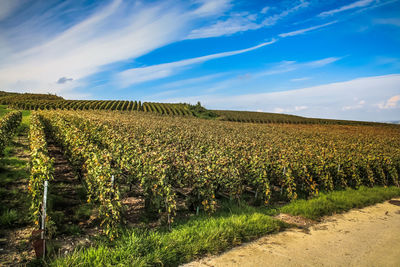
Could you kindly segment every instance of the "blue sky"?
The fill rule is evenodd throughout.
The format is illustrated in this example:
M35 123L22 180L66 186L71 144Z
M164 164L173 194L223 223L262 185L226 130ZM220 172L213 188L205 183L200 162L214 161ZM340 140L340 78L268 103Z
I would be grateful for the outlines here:
M23 92L50 92L71 99L115 99L169 102L200 102L208 108L261 111L294 114L311 117L381 121L400 120L400 0L318 1L314 0L292 1L259 1L199 0L177 1L128 1L118 0L96 1L64 1L0 0L0 90Z

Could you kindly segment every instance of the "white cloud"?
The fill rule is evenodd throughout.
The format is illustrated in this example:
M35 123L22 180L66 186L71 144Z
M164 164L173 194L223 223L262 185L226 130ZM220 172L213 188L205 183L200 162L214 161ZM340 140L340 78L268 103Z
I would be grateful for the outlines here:
M396 95L391 97L387 100L387 101L379 103L376 105L381 109L391 109L400 107L399 105L398 107L398 102L400 102L400 95Z
M294 78L289 81L295 82L299 82L311 79L310 77L303 77L299 78Z
M196 0L195 3L199 5L199 7L191 13L191 15L203 17L215 15L219 14L227 10L231 7L231 0Z
M285 109L277 107L278 108L274 108L273 111L275 113L284 113L285 111Z
M363 100L360 101L354 105L345 106L341 109L345 111L348 110L360 109L363 108L366 102Z
M343 6L339 8L323 12L318 15L320 17L324 17L329 16L348 10L361 7L364 7L376 1L374 0L360 0L347 5Z
M295 106L294 110L297 111L305 110L309 107L305 106Z
M389 25L400 27L400 19L398 18L382 18L380 19L376 19L372 21L376 24Z
M270 9L270 7L269 6L265 6L264 9L263 7L260 13L262 14L266 14Z
M333 24L339 22L336 20L334 21L320 25L315 26L307 28L294 31L286 33L279 34L280 37L284 38L286 37L300 35L305 33L311 31L325 27Z
M255 50L268 45L272 44L276 42L276 40L272 40L252 47L240 50L225 52L194 58L168 63L167 63L145 67L129 69L121 72L116 75L116 82L119 86L124 87L135 84L167 77L173 75L184 67L204 62L210 60L225 57L236 55L244 53Z
M300 4L285 10L280 13L272 15L262 19L262 21L257 22L258 14L248 14L247 12L239 13L233 13L229 15L226 19L217 21L216 23L192 30L186 39L194 39L215 37L224 36L228 36L240 32L259 29L264 27L269 26L275 25L278 21L299 10L308 6L310 2L300 1ZM269 7L264 7L259 14L264 15L271 9Z
M304 65L312 67L322 67L329 64L333 63L343 58L341 57L330 57L319 60L312 61L310 62L304 63Z
M257 72L252 72L231 76L228 78L220 80L216 82L204 83L199 83L195 88L202 92L212 93L223 90L230 90L236 87L241 87L248 88L250 82L261 84L265 82L266 76L278 75L298 70L302 71L317 68L323 67L334 62L341 59L341 57L331 57L307 62L285 61L280 62L276 64L272 67L266 70L262 70ZM290 81L303 81L309 79L309 77L301 77L303 78L293 79ZM204 92L204 88L208 88L205 90Z
M305 1L301 1L300 4L297 5L280 13L266 18L262 23L264 26L268 26L275 25L278 21L299 10L303 8L308 7L310 3Z
M235 33L258 29L262 27L262 25L255 23L251 16L247 15L243 16L236 15L238 16L233 16L224 21L219 21L211 26L207 26L202 28L192 30L190 34L188 35L187 39L194 39L214 37L231 35Z
M279 74L307 68L316 68L323 67L327 65L335 62L343 58L341 57L327 57L329 58L325 58L317 60L307 62L303 62L299 63L295 61L284 61L280 62L277 66L271 69L265 71L261 71L251 75L254 77L266 76ZM293 81L300 81L295 79L294 79ZM301 80L305 80L303 77Z
M267 112L285 112L292 110L290 113L302 116L338 119L347 119L371 121L377 121L398 120L400 115L399 110L400 74L360 78L348 81L321 85L301 89L286 91L268 93L246 94L233 96L221 95L202 95L194 97L163 99L167 102L186 102L195 103L200 100L207 108L216 109L249 110L263 110ZM363 106L357 109L343 109L343 107L354 105L354 99L358 99L363 98L355 104ZM393 107L391 108L381 109L377 104L383 101L385 107Z
M0 59L0 87L5 90L16 91L25 91L46 92L50 90L54 93L60 93L74 85L80 80L105 69L108 64L136 58L165 45L182 39L193 25L193 21L202 16L213 15L225 9L230 1L198 1L198 7L192 12L187 12L187 6L181 5L172 6L170 2L162 1L150 4L137 1L133 4L127 3L120 0L114 0L107 5L97 9L88 17L62 31L45 42L33 48L27 48L15 51L11 41L8 45L0 43L2 51L7 51ZM32 34L28 36L19 36L20 43L32 45ZM62 77L71 77L75 81L61 84L56 83ZM167 75L168 70L161 70L151 75L155 78ZM21 33L19 29L7 35L17 35ZM46 26L39 32L32 33L38 35L46 31ZM42 20L39 14L32 19ZM50 13L42 16L53 18Z

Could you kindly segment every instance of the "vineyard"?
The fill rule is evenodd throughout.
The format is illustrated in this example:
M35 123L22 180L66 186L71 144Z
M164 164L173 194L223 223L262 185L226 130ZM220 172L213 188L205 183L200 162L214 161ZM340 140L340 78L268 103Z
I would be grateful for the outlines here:
M51 179L51 160L46 157L43 130L63 148L71 164L87 187L87 202L97 203L104 233L115 239L117 225L123 221L123 212L127 207L123 207L122 200L134 193L144 198L146 211L159 214L160 218L170 225L178 213L185 210L197 213L201 210L211 213L218 209L219 199L230 199L238 202L246 201L255 205L265 205L279 201L290 201L300 197L304 198L316 196L319 192L352 187L383 185L399 185L400 163L400 128L392 126L379 127L359 126L287 125L278 124L262 125L211 121L180 117L166 117L152 114L84 111L42 111L33 115L31 141L34 151L45 151L34 157L34 162L41 162L41 172L32 173L32 185L39 179ZM31 186L34 196L36 188L40 191L39 187ZM32 139L37 138L37 145Z
M159 112L143 112L139 110L121 111L117 109L111 111L93 110L89 108L67 109L41 109L32 111L28 131L30 158L29 162L30 174L26 184L30 200L29 217L32 223L40 227L43 213L44 182L48 181L51 193L46 222L55 229L62 229L65 219L58 219L63 208L55 206L59 193L55 188L65 187L54 172L57 161L49 148L49 144L60 149L74 174L75 184L81 184L84 191L72 193L82 195L85 203L82 207L93 209L87 217L91 217L100 233L110 240L118 240L123 226L135 224L144 216L170 229L174 228L177 219L190 215L206 214L210 216L221 208L225 202L249 205L253 207L269 207L279 203L289 203L297 199L315 198L320 194L350 188L356 189L365 186L399 187L400 163L400 128L395 125L376 124L370 125L346 125L303 122L300 117L293 116L291 123L237 123L233 121L199 119L193 116L167 116ZM0 145L1 152L8 145L21 121L22 111L7 111L0 120ZM76 101L90 105L105 103L100 101ZM120 106L136 106L135 102L122 101ZM276 115L277 122L284 118ZM53 102L65 100L42 100ZM132 213L138 214L134 219Z
M2 153L5 147L10 140L13 136L17 127L18 127L21 122L22 117L22 113L20 112L15 111L7 114L2 118L0 120L0 153Z
M29 110L53 110L57 109L68 110L103 110L112 111L116 110L121 111L138 111L149 112L167 115L178 116L191 116L195 115L191 111L191 106L187 104L158 103L152 102L131 101L113 100L65 100L62 98L54 95L36 94L26 94L8 93L0 91L0 105L8 105L14 109Z
M213 110L214 113L218 115L220 120L236 122L259 123L281 123L304 124L327 124L350 125L378 125L382 123L356 121L340 120L327 119L309 118L299 116L284 114L273 113L259 112L241 111L221 110Z
M116 111L136 111L147 112L171 116L189 116L207 119L235 122L250 123L275 123L298 124L324 124L347 125L381 125L381 123L341 120L325 119L309 118L293 115L274 113L242 111L222 110L209 110L201 106L201 104L193 105L185 103L163 103L121 100L66 100L55 95L45 94L21 94L4 92L0 91L0 105L8 105L14 109L25 110L93 110Z

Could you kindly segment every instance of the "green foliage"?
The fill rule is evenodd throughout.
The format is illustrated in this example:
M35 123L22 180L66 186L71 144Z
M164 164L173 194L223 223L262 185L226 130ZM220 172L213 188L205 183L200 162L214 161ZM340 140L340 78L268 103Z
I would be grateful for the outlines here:
M324 216L347 211L353 208L360 208L387 200L400 195L400 187L378 187L370 188L362 186L357 190L349 188L344 190L321 194L317 197L309 200L297 200L287 205L280 209L281 212L290 214L304 216L302 217L313 219L319 219Z
M3 116L0 120L0 153L3 153L3 151L8 143L9 142L16 131L17 127L20 125L22 118L22 113L18 111L12 111L14 112L10 112Z
M31 116L31 120L29 134L30 148L31 152L30 161L30 177L28 189L32 199L31 208L33 217L35 224L39 224L40 213L42 205L41 205L43 197L44 181L49 181L53 180L53 175L54 171L53 162L54 160L49 157L47 149L47 145L44 127L39 115L35 113Z
M392 127L340 126L308 125L275 125L235 124L227 122L199 120L194 118L170 117L149 114L125 116L124 113L51 111L42 113L52 126L51 132L58 133L58 139L68 153L72 164L85 175L91 199L100 202L100 210L111 229L118 224L120 217L119 211L122 205L119 200L119 193L111 192L120 186L134 185L140 188L145 200L145 207L151 214L158 214L163 221L172 223L177 210L177 200L182 197L189 211L203 210L211 213L216 211L220 197L235 200L239 203L244 200L266 205L275 201L292 201L299 197L306 198L317 196L320 191L329 191L351 187L382 185L399 185L400 155L398 144L400 135L399 128ZM115 188L110 189L110 176L115 175Z
M71 165L79 172L83 174L88 193L88 203L99 203L99 214L102 220L101 225L104 229L104 233L112 239L117 235L116 228L120 220L121 205L118 186L111 186L111 177L117 173L112 167L112 158L109 152L100 148L90 142L90 138L88 134L70 124L55 112L50 112L46 113L41 113L49 131L53 137L63 148L67 152Z
M199 118L208 119L214 119L218 117L218 113L217 115L214 111L208 110L202 106L200 102L196 102L198 103L195 105L188 105L187 103L188 110L195 116Z

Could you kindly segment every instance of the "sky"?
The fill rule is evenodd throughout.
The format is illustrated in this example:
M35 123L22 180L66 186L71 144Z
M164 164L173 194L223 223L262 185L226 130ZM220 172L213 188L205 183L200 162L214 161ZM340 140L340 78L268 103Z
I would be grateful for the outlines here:
M400 0L364 0L346 1L326 0L272 1L189 0L183 1L133 1L113 0L101 1L79 0L62 1L50 0L0 0L0 90L16 92L51 93L70 99L107 99L197 103L199 100L205 108L227 110L243 110L284 113L310 117L373 121L400 120Z

